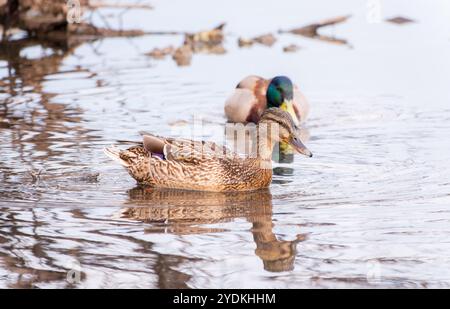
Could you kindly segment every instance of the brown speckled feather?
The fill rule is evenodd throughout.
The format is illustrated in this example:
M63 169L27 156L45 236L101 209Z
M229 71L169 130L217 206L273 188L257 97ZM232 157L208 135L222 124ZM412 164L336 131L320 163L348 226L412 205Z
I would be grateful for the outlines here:
M126 150L119 150L115 148L106 148L105 153L109 156L123 165L131 176L139 183L155 187L204 191L214 191L218 192L231 191L248 191L266 188L270 185L272 179L271 158L274 142L279 141L280 138L287 139L297 134L296 126L288 113L277 108L272 108L265 112L261 121L266 126L274 123L279 125L281 133L277 136L267 135L262 138L258 137L258 152L256 157L243 157L232 152L225 147L211 142L195 141L184 139L165 138L148 134L144 135L144 142L140 145L134 146Z
M156 187L206 191L249 191L269 187L272 177L272 169L261 168L264 163L261 158L242 158L228 150L226 147L210 142L185 140L185 139L160 138L165 144L166 159L162 159L149 153L142 144L116 153L127 165L123 164L131 176L139 183Z

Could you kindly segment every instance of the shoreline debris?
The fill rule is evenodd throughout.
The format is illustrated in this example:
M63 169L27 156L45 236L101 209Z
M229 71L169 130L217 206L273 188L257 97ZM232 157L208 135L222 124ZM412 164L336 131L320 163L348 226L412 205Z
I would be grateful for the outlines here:
M270 34L265 34L257 37L253 39L254 42L267 46L271 46L275 43L277 39L276 38L273 34L269 33Z
M299 46L295 44L289 44L291 45L286 45L288 46L283 47L283 51L287 53L291 53L296 52L301 49L300 46Z
M200 53L221 54L226 53L226 51L222 44L225 36L223 31L226 24L222 23L210 30L201 31L196 33L186 33L184 40L184 45L189 45L194 53Z
M331 36L327 36L319 34L318 30L324 27L330 26L342 23L347 21L352 15L345 15L341 16L325 19L321 21L303 26L299 28L295 28L290 30L279 30L279 33L289 33L299 35L306 37L323 41L340 45L348 45L348 42L346 40L337 38Z
M270 47L274 45L277 40L275 36L271 33L266 34L262 35L249 39L243 38L238 38L238 46L241 47L248 47L252 46L256 43Z
M107 8L110 9L110 8L115 9L144 9L151 10L155 8L151 5L149 4L135 3L128 3L130 4L124 3L113 3L102 1L94 1L90 0L88 6L88 8L92 10L99 9Z
M176 49L172 56L172 58L176 63L179 66L186 66L190 65L192 59L193 53L192 49L190 45L185 44L180 47Z
M238 41L238 46L242 48L243 47L251 47L254 43L255 42L251 39L249 39L239 38Z
M124 36L129 37L145 35L146 31L138 30L111 29L105 21L105 27L97 27L90 21L83 20L83 13L95 11L96 15L100 14L97 10L104 7L108 8L111 7L120 8L125 11L136 6L132 5L119 5L102 2L95 2L88 0L77 0L78 7L70 6L66 0L0 0L0 24L2 27L2 41L8 41L11 33L17 29L25 31L28 37L33 38L55 40L67 40L68 37L115 37ZM74 20L69 22L72 17ZM104 21L105 17L101 16ZM140 4L139 8L143 8Z
M163 48L155 48L149 52L144 55L146 55L156 59L162 59L169 55L172 55L176 49L171 45L168 46Z
M399 25L402 25L410 23L415 23L416 21L409 18L400 16L395 16L397 17L393 17L385 20L388 22Z
M344 15L346 16L342 16L326 19L325 19L316 23L314 23L304 26L286 31L281 30L278 32L283 33L291 33L301 35L308 37L313 37L318 36L318 30L321 28L345 22L352 16L350 15Z
M223 23L210 30L207 30L194 33L184 33L184 40L181 46L177 48L170 46L163 48L156 48L145 54L155 59L162 59L168 55L172 55L172 58L178 66L186 66L190 65L194 53L221 54L226 53L223 43L225 36L223 30L226 24Z

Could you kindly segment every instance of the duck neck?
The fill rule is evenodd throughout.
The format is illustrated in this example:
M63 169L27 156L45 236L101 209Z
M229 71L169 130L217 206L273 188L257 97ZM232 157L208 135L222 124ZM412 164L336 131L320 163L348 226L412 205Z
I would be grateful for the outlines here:
M258 151L258 158L262 160L271 162L273 149L274 147L275 141L273 137L274 131L273 133L270 125L264 122L259 124L257 129Z

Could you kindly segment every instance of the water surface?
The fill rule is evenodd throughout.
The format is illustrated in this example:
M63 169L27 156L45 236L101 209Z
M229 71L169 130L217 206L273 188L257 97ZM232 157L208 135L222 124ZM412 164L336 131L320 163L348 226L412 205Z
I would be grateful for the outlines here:
M417 21L410 24L368 23L366 1L349 0L339 5L326 1L306 2L274 1L153 1L154 11L131 10L122 17L125 27L156 31L199 31L227 21L225 55L195 54L190 66L179 67L169 58L157 61L144 54L153 48L181 44L182 35L167 35L103 39L64 48L23 38L0 48L0 287L202 288L387 287L450 287L450 138L450 62L450 8L447 2L399 1L393 3L382 1L382 18L404 15ZM189 136L194 119L203 119L207 128L197 134L206 139L218 138L210 133L224 124L223 102L240 78L250 74L291 76L311 102L312 111L303 131L310 137L306 144L315 153L312 159L296 156L294 163L278 165L271 189L241 195L150 190L138 187L122 168L103 155L102 148L122 140L137 140L141 130L172 136ZM250 37L302 25L341 14L353 14L347 23L320 31L324 35L346 41L342 45L288 34L278 35L276 45L240 49L237 45L238 36ZM283 53L282 47L294 43L302 47L297 53Z

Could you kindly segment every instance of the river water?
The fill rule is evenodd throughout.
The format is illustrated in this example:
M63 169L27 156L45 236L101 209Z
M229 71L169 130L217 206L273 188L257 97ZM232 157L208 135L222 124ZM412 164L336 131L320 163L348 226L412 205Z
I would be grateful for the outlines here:
M65 48L18 37L16 42L0 46L0 287L159 288L415 287L450 287L450 30L450 6L447 1L363 1L349 0L336 4L329 1L195 1L152 1L153 10L131 10L122 15L123 26L151 31L200 31L226 21L225 54L195 54L189 66L178 67L172 59L155 60L144 54L154 48L181 44L183 35L147 35L142 37L101 39ZM310 100L311 114L303 129L314 158L296 156L293 163L276 165L274 180L270 190L251 193L223 194L152 190L138 187L125 171L105 156L101 149L122 140L138 140L140 130L171 136L186 135L197 116L207 124L200 136L205 139L215 139L209 128L224 125L223 102L238 81L249 73L264 76L289 75ZM353 14L347 22L320 31L323 40L276 33L281 29L290 29L325 18ZM238 48L237 38L255 36L272 31L279 40L271 47ZM400 26L383 20L400 15L415 20ZM293 43L302 48L296 53L284 53L282 48ZM113 9L101 12L112 23L118 20ZM95 14L92 19L100 24L105 21Z

